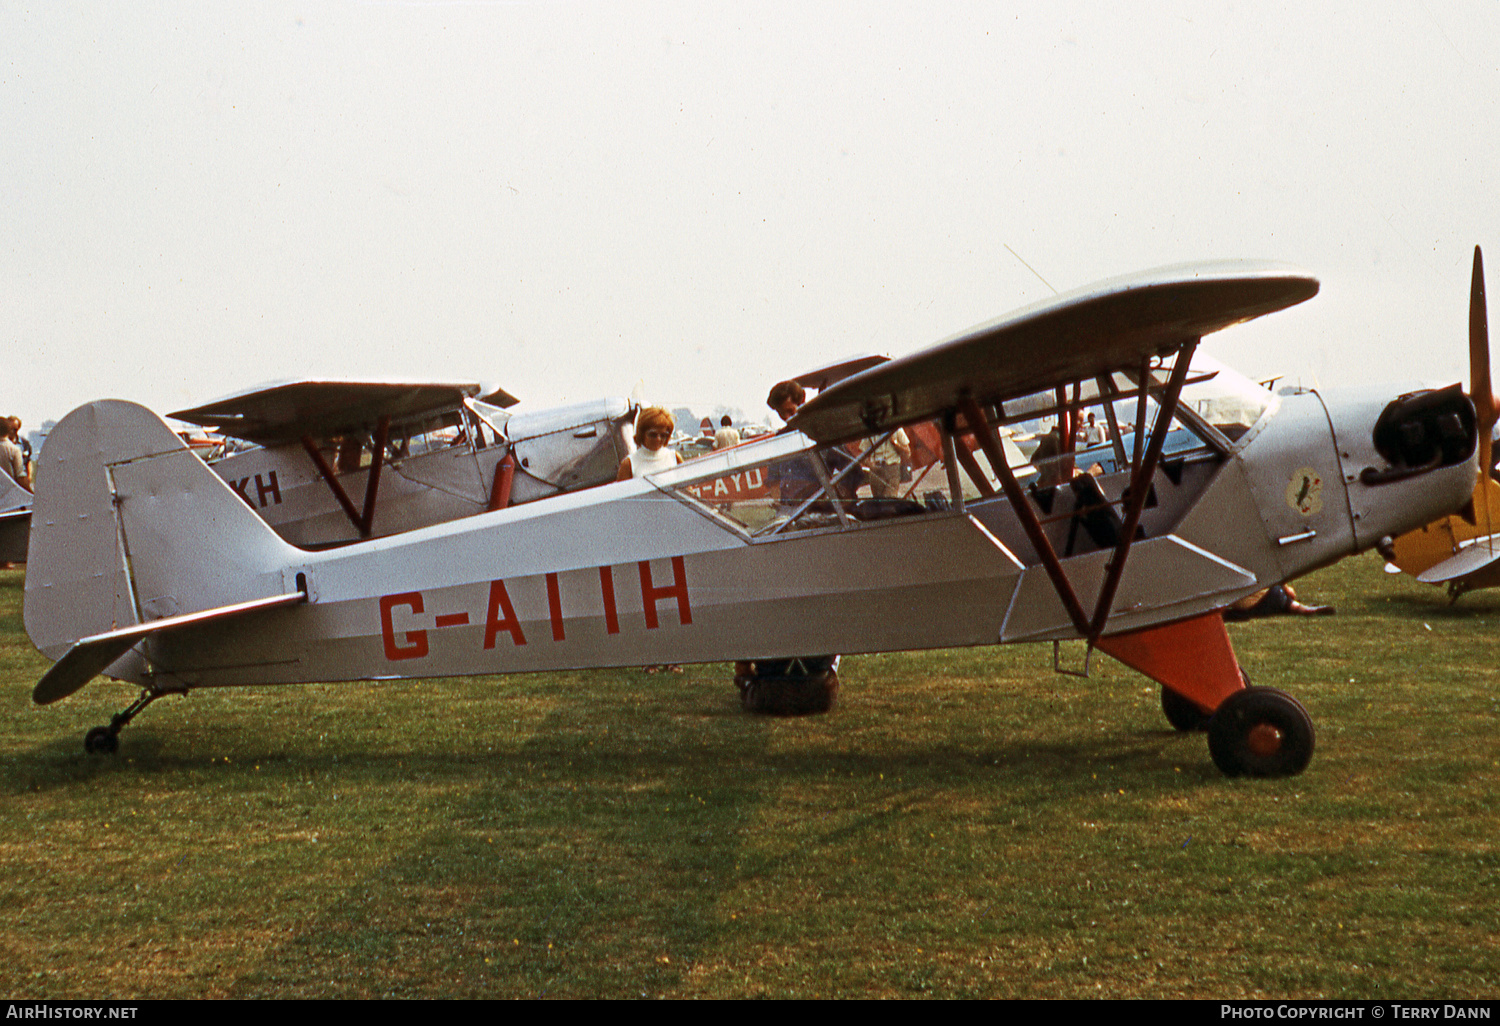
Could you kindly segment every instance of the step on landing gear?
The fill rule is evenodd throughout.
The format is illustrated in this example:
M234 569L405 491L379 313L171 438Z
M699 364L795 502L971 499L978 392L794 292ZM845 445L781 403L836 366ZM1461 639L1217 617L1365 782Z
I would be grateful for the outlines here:
M86 753L108 755L118 751L118 734L132 719L154 701L164 695L172 692L149 689L142 690L141 695L125 709L113 716L109 725L94 727L87 732L84 741Z

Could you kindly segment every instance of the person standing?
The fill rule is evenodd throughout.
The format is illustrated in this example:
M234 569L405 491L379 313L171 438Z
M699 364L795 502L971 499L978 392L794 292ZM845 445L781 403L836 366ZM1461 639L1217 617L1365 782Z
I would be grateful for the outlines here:
M635 441L639 447L619 464L616 481L623 481L671 468L682 462L681 455L667 446L675 429L675 419L669 411L660 407L649 407L641 411L637 419Z
M911 460L911 450L908 437L903 429L898 428L886 441L876 448L872 456L870 482L872 493L877 499L899 497L903 465Z
M721 426L714 436L714 449L717 450L731 447L740 444L741 440L740 432L734 428L730 415L726 414L721 417Z
M33 490L28 462L19 443L19 433L22 422L19 417L11 416L6 419L7 432L0 440L0 465L9 472L19 485L29 492Z

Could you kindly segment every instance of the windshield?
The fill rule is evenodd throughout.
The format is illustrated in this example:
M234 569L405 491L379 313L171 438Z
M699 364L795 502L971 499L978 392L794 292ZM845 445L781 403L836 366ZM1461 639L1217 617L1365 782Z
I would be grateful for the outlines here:
M1184 386L1181 402L1231 441L1236 441L1257 422L1277 400L1273 393L1231 368L1210 357L1199 355L1194 358L1188 383Z

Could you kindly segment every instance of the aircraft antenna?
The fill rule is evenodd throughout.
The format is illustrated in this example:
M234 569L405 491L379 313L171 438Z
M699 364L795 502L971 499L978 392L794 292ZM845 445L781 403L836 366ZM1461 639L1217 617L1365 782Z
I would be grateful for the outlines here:
M1033 274L1056 295L1059 294L1057 289L1053 286L1008 244L1004 244L1005 248L1024 266Z

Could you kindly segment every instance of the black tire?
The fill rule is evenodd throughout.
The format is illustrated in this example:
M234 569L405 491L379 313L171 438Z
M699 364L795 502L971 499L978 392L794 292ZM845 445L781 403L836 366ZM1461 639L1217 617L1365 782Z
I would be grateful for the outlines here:
M839 682L836 671L829 669L822 672L806 675L787 675L736 677L736 683L739 687L742 707L746 712L776 716L797 716L827 713L833 709L837 701Z
M118 737L109 727L100 726L91 729L86 735L84 742L86 753L108 755L116 753L118 749Z
M1223 702L1210 721L1208 728L1209 750L1215 764L1228 776L1282 777L1300 774L1309 763L1315 747L1315 733L1311 719L1303 706L1289 695L1272 688L1256 687L1237 692Z
M1173 728L1180 732L1206 731L1212 715L1204 712L1193 702L1175 691L1163 686L1161 690L1161 704L1164 715Z

